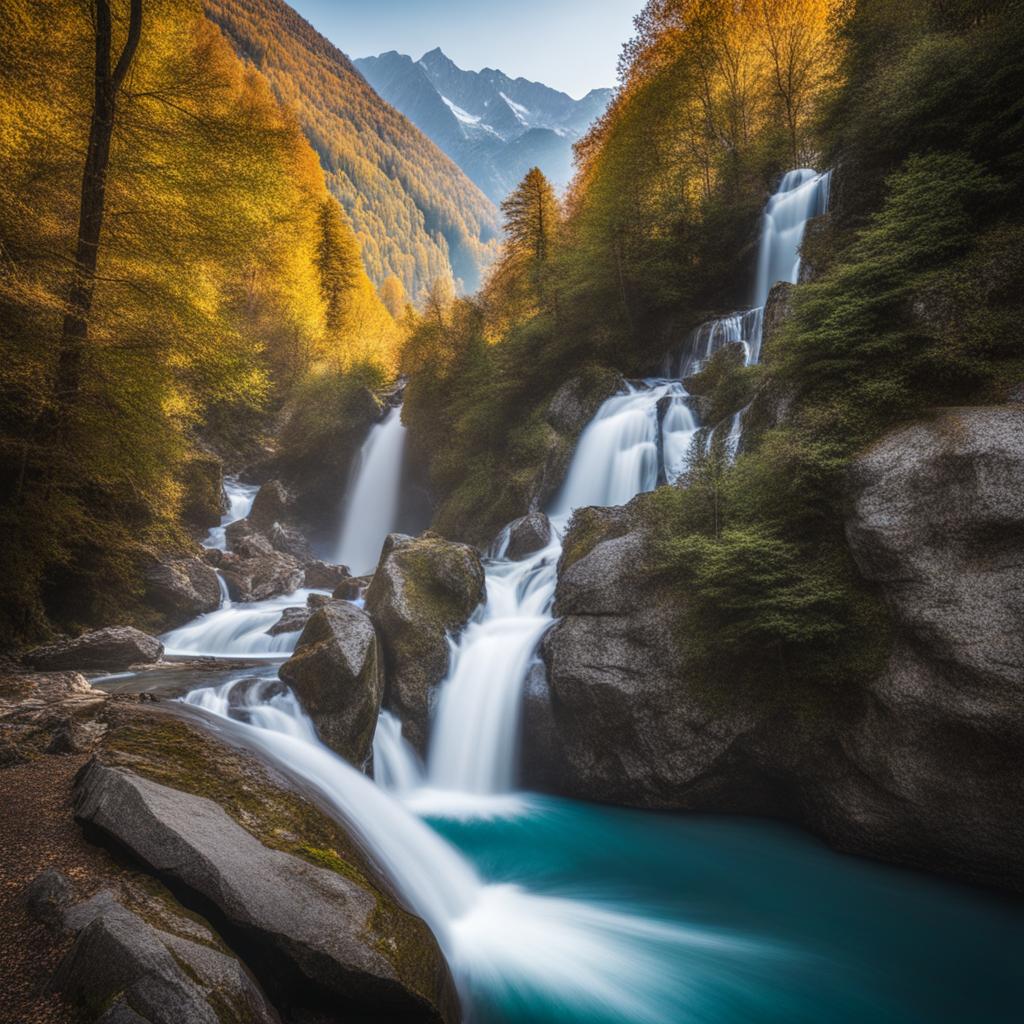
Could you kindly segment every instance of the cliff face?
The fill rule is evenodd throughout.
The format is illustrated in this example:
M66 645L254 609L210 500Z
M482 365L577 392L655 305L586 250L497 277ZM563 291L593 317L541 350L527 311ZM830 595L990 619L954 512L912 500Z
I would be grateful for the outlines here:
M695 685L687 670L686 638L673 633L678 595L654 593L640 570L646 538L622 510L581 521L565 548L587 551L562 572L557 597L558 623L544 642L550 689L542 710L555 733L555 750L532 751L528 734L525 759L547 787L585 797L638 806L767 814L796 819L839 848L985 883L1024 891L1024 791L1018 766L1024 740L1024 406L949 409L889 434L853 462L848 477L847 538L861 574L878 585L891 612L897 638L883 674L851 690L836 690L823 678L817 690L736 688L715 693Z

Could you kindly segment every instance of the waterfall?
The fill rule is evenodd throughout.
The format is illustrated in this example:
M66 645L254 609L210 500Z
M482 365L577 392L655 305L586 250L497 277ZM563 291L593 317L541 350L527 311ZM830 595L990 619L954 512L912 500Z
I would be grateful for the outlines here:
M659 1024L678 1022L683 1011L669 966L685 961L693 965L723 956L759 951L759 945L710 931L645 918L576 899L535 893L513 884L485 883L460 852L398 801L319 742L314 727L292 694L278 686L250 685L234 694L242 679L190 692L182 701L235 741L253 750L296 784L311 787L327 808L355 834L361 845L415 913L430 926L464 997L476 991L504 990L538 994L581 1013L586 1019L605 1021L627 1019ZM658 970L657 957L667 966Z
M360 576L374 572L383 543L388 534L394 531L398 516L402 467L405 449L406 431L401 421L401 406L390 409L381 422L372 427L354 463L343 505L341 529L334 560L349 567L354 575Z
M694 333L674 368L676 379L656 378L626 384L621 392L607 399L581 434L562 488L549 510L554 536L548 548L516 563L504 558L504 543L485 564L488 599L452 646L449 673L441 686L432 729L426 784L437 790L474 795L506 793L514 787L522 687L540 641L551 622L561 538L574 509L586 506L617 506L682 475L699 428L681 378L697 372L712 355L728 343L742 344L747 365L760 361L764 306L770 286L777 280L796 281L799 273L799 250L807 220L826 211L830 175L801 169L786 174L765 209L758 259L757 307L702 324ZM734 459L742 441L744 409L729 420L724 445L727 459ZM709 448L716 430L706 430L705 439Z
M820 174L810 169L789 171L783 178L776 193L770 198L764 212L754 293L754 307L764 307L770 290L777 281L797 283L800 267L799 251L808 220L825 213L828 207L831 172Z
M249 485L241 483L237 479L229 477L224 479L224 491L228 501L228 510L221 518L220 524L210 530L207 536L202 542L203 546L210 549L226 550L226 527L232 523L248 516L257 493L259 489L258 485Z

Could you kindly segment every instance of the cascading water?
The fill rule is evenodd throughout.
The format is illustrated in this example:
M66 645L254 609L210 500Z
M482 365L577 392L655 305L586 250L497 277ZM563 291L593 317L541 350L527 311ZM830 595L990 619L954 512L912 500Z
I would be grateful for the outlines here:
M370 574L376 566L384 540L394 530L398 515L406 434L401 418L401 406L391 408L381 422L372 427L354 465L343 505L341 531L334 558L337 563L349 566L355 576Z
M685 1012L685 995L673 980L681 964L715 974L720 985L723 970L733 975L726 985L741 990L744 973L773 954L766 944L733 938L721 932L648 919L607 906L532 892L512 884L487 884L451 844L377 785L319 742L314 726L291 693L268 681L234 680L220 686L193 690L182 701L214 719L218 729L261 755L286 776L312 787L356 836L406 901L430 926L464 996L510 990L521 1000L531 993L553 1007L570 1009L592 1021L611 1022L625 1019L652 1024L675 1024ZM384 735L375 742L377 747L402 743L396 721L383 718Z
M676 479L683 472L698 426L681 380L651 379L627 384L622 392L607 400L581 435L563 487L549 510L554 538L548 548L518 563L497 556L486 563L488 600L453 646L448 678L442 683L430 744L426 785L438 790L478 795L506 793L514 786L521 691L539 642L551 622L561 537L574 508L623 505L636 495ZM765 299L776 278L795 282L799 271L799 250L807 220L826 210L830 175L801 170L788 173L766 207L759 253L756 308L706 323L696 330L675 371L680 378L694 372L726 343L742 343L747 364L759 361ZM724 443L727 457L734 458L742 439L743 409L730 419ZM708 446L715 435L707 432Z

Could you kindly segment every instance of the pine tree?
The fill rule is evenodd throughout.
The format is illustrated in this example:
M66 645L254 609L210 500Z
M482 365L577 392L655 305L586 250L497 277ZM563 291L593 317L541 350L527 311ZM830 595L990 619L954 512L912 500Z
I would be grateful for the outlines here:
M321 291L326 307L326 324L329 330L336 331L343 325L346 308L346 295L356 289L362 278L363 270L358 242L352 229L338 202L328 196L322 202L319 216L320 238L317 256L317 265L319 270Z
M500 275L508 276L514 292L524 286L538 305L543 308L552 304L554 293L547 271L554 252L561 220L561 210L554 189L539 168L533 167L519 185L502 203L506 240Z

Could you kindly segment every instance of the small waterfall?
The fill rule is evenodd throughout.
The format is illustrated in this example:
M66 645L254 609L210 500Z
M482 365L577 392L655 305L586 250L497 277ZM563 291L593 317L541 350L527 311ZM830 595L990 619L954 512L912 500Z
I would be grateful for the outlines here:
M401 421L401 406L389 410L383 420L372 427L354 464L343 505L341 531L334 558L337 563L349 566L353 574L359 576L374 572L383 543L388 534L394 531L399 509L402 467L405 449L406 431Z
M228 511L222 516L220 524L216 527L212 528L202 543L204 547L211 549L226 550L226 529L228 525L248 516L257 493L259 489L258 485L246 485L231 477L224 479L224 491L228 499Z
M217 687L194 690L181 700L214 721L219 731L259 754L287 777L311 788L353 833L414 912L430 926L465 998L475 992L514 991L526 998L540 995L595 1021L632 1020L663 1024L679 1021L682 1010L671 969L684 960L692 965L757 949L752 943L694 927L665 923L574 899L535 893L513 884L485 883L458 851L418 817L318 741L314 727L292 694L276 686L250 685L235 694L241 679Z
M402 722L387 710L381 710L373 740L373 772L376 783L386 791L396 794L408 794L423 784L423 768L414 750L402 735Z

